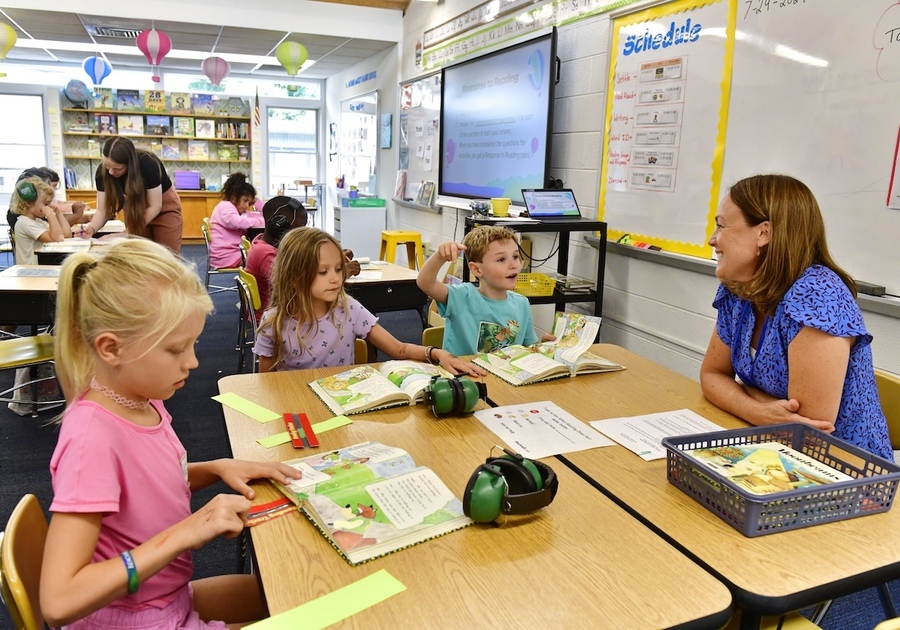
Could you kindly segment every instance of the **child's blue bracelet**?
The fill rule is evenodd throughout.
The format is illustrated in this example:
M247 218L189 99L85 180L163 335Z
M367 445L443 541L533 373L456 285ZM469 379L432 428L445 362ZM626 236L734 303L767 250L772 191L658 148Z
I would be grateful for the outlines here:
M120 554L127 571L128 583L128 594L135 594L139 588L139 578L135 563L131 554L129 551L125 551Z

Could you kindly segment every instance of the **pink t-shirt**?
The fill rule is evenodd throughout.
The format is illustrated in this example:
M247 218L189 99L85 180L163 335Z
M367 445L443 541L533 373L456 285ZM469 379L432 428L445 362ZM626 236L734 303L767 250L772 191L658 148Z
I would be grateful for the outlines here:
M240 251L240 240L249 228L262 228L265 224L265 220L262 214L253 210L241 214L233 203L223 200L217 204L210 218L211 227L210 234L209 261L212 266L219 268L240 266L242 261Z
M54 498L49 511L63 513L102 513L101 530L92 561L97 562L118 556L122 552L131 549L191 515L190 492L187 479L187 454L171 425L171 418L160 400L150 401L162 420L155 428L138 426L114 414L98 404L80 398L64 412L59 438L50 463ZM115 601L111 606L133 609L149 606L161 608L170 603L180 589L191 580L193 567L190 551L185 551L166 567L142 583L138 592Z

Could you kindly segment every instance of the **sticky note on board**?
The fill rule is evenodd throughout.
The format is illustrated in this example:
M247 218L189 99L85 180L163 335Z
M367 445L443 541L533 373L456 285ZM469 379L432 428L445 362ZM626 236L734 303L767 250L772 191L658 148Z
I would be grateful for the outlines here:
M325 628L375 605L406 590L405 586L385 570L379 570L371 575L291 610L247 626L256 630L316 630Z
M282 415L267 409L234 393L230 392L211 397L213 399L262 423L282 418Z

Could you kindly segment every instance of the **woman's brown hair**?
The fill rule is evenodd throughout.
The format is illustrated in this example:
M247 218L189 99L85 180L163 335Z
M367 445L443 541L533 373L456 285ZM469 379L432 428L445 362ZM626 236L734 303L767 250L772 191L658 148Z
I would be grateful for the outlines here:
M152 153L136 148L130 139L118 136L105 142L102 151L103 156L115 162L126 166L124 186L124 200L121 196L116 181L105 167L101 167L101 174L105 195L105 208L102 209L108 219L113 219L118 211L124 210L124 222L129 234L148 236L145 217L146 203L146 186L141 174L140 157L143 153L151 156L160 169L160 175L162 175L162 165Z

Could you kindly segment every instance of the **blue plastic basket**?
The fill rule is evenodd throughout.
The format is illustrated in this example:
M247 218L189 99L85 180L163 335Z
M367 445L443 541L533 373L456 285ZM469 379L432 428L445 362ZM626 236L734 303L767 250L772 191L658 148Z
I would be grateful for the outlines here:
M661 443L667 448L667 477L670 482L747 536L752 537L785 531L887 511L892 505L900 478L900 467L853 445L803 424L794 423L665 438ZM849 480L764 495L754 494L738 486L731 480L694 460L682 451L697 449L753 444L777 441L853 478Z

